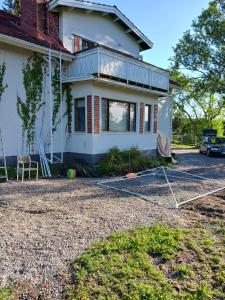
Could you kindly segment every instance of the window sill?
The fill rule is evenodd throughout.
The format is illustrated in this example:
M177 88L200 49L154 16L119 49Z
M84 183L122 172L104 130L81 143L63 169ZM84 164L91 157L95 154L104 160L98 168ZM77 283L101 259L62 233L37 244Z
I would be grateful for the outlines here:
M87 135L89 133L85 132L73 132L72 135Z
M102 131L101 133L100 131L100 134L105 135L137 135L140 133L138 132L109 132L111 131L107 132Z

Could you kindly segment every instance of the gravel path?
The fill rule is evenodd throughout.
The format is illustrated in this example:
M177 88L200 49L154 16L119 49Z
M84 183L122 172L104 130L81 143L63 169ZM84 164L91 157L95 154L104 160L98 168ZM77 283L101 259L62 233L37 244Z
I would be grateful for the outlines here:
M198 150L173 150L176 154L178 160L178 164L175 169L181 169L187 171L192 174L202 175L207 177L209 178L225 180L225 157L208 157L205 155L201 154L200 155Z
M169 223L183 226L190 225L193 219L186 216L193 216L195 212L187 212L159 206L134 197L110 190L106 190L96 186L96 180L84 179L77 179L73 181L63 180L41 180L37 182L27 182L23 184L14 182L0 184L0 286L11 282L15 283L20 282L16 299L55 299L64 299L62 292L64 288L71 280L70 266L74 259L94 241L102 239L114 231L143 226L150 225L157 220L164 220ZM214 177L225 176L225 159L221 158L215 159L202 156L192 151L178 151L178 169L190 170L195 173L204 174L213 169ZM28 291L23 294L20 290Z

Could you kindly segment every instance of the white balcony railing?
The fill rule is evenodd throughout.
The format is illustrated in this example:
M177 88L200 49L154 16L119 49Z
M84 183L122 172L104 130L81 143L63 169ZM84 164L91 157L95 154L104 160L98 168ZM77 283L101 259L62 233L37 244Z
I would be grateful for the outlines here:
M159 68L153 66L141 61L135 60L137 59L100 47L99 47L77 54L77 55L73 63L69 65L66 71L64 80L67 81L79 80L79 78L83 78L88 77L93 75L98 76L102 75L124 80L128 83L135 83L163 90L168 92L169 86L169 73Z

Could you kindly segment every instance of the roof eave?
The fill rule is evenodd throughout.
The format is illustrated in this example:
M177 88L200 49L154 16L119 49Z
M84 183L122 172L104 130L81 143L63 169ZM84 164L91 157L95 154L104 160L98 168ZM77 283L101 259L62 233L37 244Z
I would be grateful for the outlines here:
M17 46L29 50L37 52L44 54L48 54L49 48L47 47L41 46L24 40L0 33L0 42L2 42L13 46ZM63 52L61 52L62 58L63 60L72 61L72 59L75 57L71 54L67 54ZM53 50L52 48L52 55L56 57L59 57L60 53L60 50Z
M141 41L140 46L142 50L142 51L151 49L153 47L153 43L131 22L117 7L108 5L98 4L89 2L75 1L74 2L69 0L50 0L48 4L48 7L49 11L53 11L58 9L59 7L64 6L72 7L77 8L89 10L98 11L111 14L115 14L123 23L131 29L133 33L139 37Z

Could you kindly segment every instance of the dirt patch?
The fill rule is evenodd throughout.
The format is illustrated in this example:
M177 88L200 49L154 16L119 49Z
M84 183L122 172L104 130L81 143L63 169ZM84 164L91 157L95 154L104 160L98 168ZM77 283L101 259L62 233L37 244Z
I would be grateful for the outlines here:
M187 210L196 213L196 212L205 217L213 220L218 219L224 220L225 214L225 191L218 194L216 194L209 197L205 197L200 200L198 200L191 202L187 204L182 207L182 210Z

